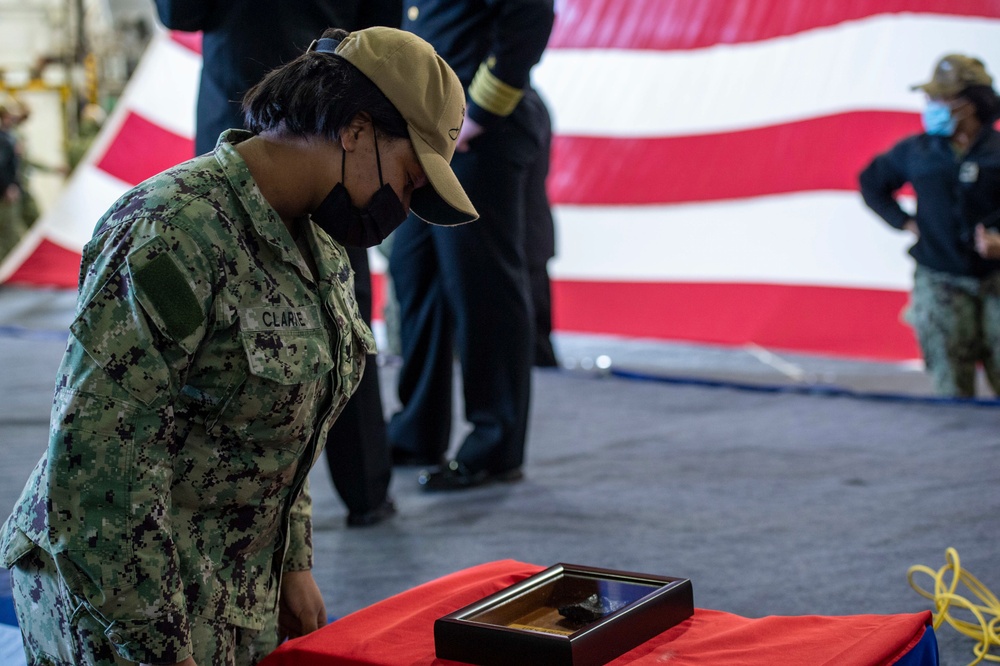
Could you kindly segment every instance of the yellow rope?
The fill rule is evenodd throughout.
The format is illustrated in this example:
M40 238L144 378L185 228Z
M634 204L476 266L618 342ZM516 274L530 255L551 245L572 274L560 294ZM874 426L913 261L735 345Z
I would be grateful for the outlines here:
M936 571L924 565L914 565L908 569L907 578L912 588L922 596L933 601L935 608L933 626L936 631L945 620L960 633L977 641L972 651L976 657L968 666L973 666L985 660L1000 663L1000 655L989 655L990 647L1000 647L1000 601L992 592L970 573L961 570L959 556L954 548L948 547L945 553L946 564ZM916 584L912 578L915 573L927 574L934 580L933 592L929 592ZM955 592L961 581L982 604L976 604ZM955 618L951 613L952 608L967 611L975 618L975 622ZM946 580L950 572L951 578Z

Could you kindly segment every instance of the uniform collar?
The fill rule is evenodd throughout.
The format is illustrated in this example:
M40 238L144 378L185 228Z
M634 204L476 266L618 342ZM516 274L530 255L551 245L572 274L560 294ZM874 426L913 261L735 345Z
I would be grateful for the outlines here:
M304 279L318 284L320 297L333 317L341 310L341 306L347 306L349 311L357 309L353 289L353 272L345 248L331 239L328 234L319 232L319 228L311 223L301 225L307 245L315 260L317 271L314 275L288 229L278 214L262 195L245 162L234 145L251 137L252 133L242 130L228 130L221 135L214 154L258 235L271 245L283 260L296 266Z
M253 227L257 234L275 249L283 261L296 265L304 277L312 280L312 274L289 231L279 215L263 196L252 176L246 163L234 146L254 135L246 130L230 129L220 135L214 154ZM322 263L322 257L317 257L317 263Z

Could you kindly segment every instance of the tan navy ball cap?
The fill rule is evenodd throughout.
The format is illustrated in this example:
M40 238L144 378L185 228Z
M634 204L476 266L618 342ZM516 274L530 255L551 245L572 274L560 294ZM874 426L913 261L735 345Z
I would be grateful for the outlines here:
M333 51L356 67L382 91L407 122L409 135L430 185L415 190L411 200L411 212L429 223L447 226L466 223L478 219L478 214L450 166L465 113L465 93L457 75L426 41L409 32L385 27L375 27L350 33ZM328 51L323 43L335 41L322 39L317 50Z
M992 86L992 77L987 73L983 62L976 58L957 54L952 54L942 57L935 67L931 81L925 83L912 86L912 90L922 90L931 97L952 97L960 94L968 87L977 85Z

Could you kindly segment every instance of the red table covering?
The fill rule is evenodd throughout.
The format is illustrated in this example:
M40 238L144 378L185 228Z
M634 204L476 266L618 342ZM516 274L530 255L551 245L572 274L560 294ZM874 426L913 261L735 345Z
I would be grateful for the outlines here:
M836 616L775 616L753 619L713 610L696 609L691 618L614 660L611 665L668 663L672 666L799 666L878 666L894 664L921 639L932 618L930 611L912 614ZM436 579L344 617L307 636L289 641L262 661L260 666L447 666L459 663L434 657L433 621L545 569L508 559L476 566Z

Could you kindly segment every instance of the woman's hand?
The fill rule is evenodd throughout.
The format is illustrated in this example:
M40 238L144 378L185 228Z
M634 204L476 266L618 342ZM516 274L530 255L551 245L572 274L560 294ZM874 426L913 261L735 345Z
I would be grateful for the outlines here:
M1000 259L1000 233L993 230L987 230L982 224L978 224L975 230L975 247L978 254L982 257L988 259Z
M467 152L469 149L469 142L476 137L480 135L484 132L484 128L466 114L457 141L456 152Z
M327 615L321 593L310 570L284 572L282 580L278 619L279 641L303 636L327 624Z

